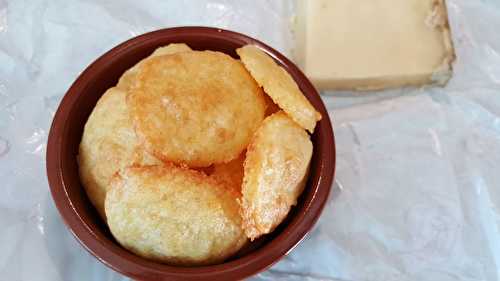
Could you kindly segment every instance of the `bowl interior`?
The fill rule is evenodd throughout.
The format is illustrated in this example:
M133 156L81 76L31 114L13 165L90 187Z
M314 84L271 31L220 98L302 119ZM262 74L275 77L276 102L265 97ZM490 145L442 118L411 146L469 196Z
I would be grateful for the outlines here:
M51 129L47 153L47 170L52 193L57 206L64 220L80 243L105 264L131 277L144 280L170 278L178 278L193 279L201 277L222 279L243 278L258 272L270 266L295 246L312 227L322 209L328 195L333 176L335 155L334 150L333 134L328 115L318 94L311 84L295 65L277 52L259 41L237 33L212 28L190 27L160 30L134 38L116 47L91 64L80 76L68 91L60 105ZM78 149L84 126L87 119L101 95L109 88L114 86L123 72L153 52L156 48L171 43L185 43L195 50L211 50L223 52L236 58L235 49L247 44L256 44L269 54L290 73L297 82L306 96L323 116L312 136L314 150L308 183L296 206L292 210L286 220L272 233L256 241L223 264L192 268L173 267L149 261L131 254L116 243L105 224L90 203L79 180L77 159Z

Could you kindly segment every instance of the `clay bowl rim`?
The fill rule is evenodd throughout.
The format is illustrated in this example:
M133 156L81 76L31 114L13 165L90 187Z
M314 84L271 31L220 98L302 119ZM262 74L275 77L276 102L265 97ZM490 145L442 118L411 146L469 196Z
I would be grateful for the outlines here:
M211 27L177 27L157 30L133 38L115 47L90 64L78 77L64 96L54 117L48 138L46 168L52 197L66 225L82 246L105 265L129 277L144 280L182 279L187 280L203 279L214 280L241 279L251 276L268 268L292 250L306 235L313 227L318 219L329 196L335 169L335 142L332 128L327 111L316 89L297 66L277 51L262 42L240 33ZM323 118L317 125L315 133L317 141L320 145L316 144L313 159L318 159L314 166L317 176L306 186L307 194L302 196L300 200L305 200L304 204L284 229L273 239L254 251L236 259L218 265L195 267L177 267L156 263L131 254L111 240L96 234L78 212L68 194L68 184L65 180L66 169L62 163L62 156L69 151L64 147L67 131L73 121L67 118L77 106L79 97L89 84L105 69L116 63L129 53L160 40L165 44L185 41L189 46L189 38L197 38L196 40L207 40L213 44L219 42L240 45L253 44L258 46L271 56L290 73L306 96L321 114Z

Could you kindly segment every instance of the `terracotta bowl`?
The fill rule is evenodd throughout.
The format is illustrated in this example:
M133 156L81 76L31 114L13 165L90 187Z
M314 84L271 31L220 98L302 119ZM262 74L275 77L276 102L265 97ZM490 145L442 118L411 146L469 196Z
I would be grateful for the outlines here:
M75 81L62 100L53 121L48 140L47 155L47 173L53 199L64 221L78 241L93 255L107 266L129 277L139 280L230 280L243 279L266 269L292 250L305 236L311 229L319 217L328 197L333 178L335 165L335 147L332 127L326 110L317 92L310 82L294 64L274 49L257 40L241 34L220 29L201 27L181 27L154 31L129 40L112 49L92 63ZM176 42L185 42L193 49L221 51L236 58L235 49L247 44L256 44L270 55L292 75L308 99L323 116L312 136L314 147L310 176L306 187L297 204L292 210L285 221L272 233L252 243L250 248L245 249L222 264L198 267L174 267L150 261L135 255L121 247L113 238L104 222L100 218L90 203L80 182L76 157L85 122L101 95L109 88L115 85L123 72L148 55L158 47Z

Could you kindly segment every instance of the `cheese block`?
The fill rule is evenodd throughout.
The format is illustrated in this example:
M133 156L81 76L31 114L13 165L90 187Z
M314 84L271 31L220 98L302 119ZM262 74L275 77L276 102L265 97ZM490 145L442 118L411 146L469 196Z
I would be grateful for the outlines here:
M455 57L444 0L298 0L296 29L297 47L295 51L297 62L319 90L373 90L411 85L418 86L429 84L445 85L452 75L452 63Z

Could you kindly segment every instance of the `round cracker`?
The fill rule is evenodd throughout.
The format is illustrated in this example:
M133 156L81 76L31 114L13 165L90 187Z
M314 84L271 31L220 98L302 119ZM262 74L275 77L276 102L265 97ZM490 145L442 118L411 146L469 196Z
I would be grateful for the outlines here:
M212 164L229 162L237 157L247 146L253 134L263 120L266 106L261 89L240 62L220 52L206 51L192 51L165 56L154 57L146 61L140 69L136 87L132 88L127 100L138 136L143 140L147 150L160 159L188 165L192 167L206 167Z
M80 178L90 200L104 219L104 201L106 193L109 187L109 182L112 177L119 169L129 165L133 162L142 163L156 163L156 160L139 149L136 136L132 127L132 123L129 117L125 99L125 92L116 88L111 88L100 98L88 119L85 125L83 134L79 149L79 153L78 157Z
M305 97L294 80L287 71L280 66L268 55L256 46L252 45L247 45L236 50L245 66L257 82L279 107L285 111L295 122L312 133L313 132L317 121L321 120L321 114L315 110L315 109Z
M168 55L176 53L181 52L191 51L191 48L187 45L183 43L172 43L166 46L157 48L151 55L146 58L142 60L131 68L126 71L120 78L118 83L116 87L117 87L123 90L128 91L135 82L137 74L144 61L156 56Z
M214 264L221 262L235 253L244 245L247 239L241 227L241 218L238 212L239 207L233 194L227 191L224 186L200 172L168 164L152 166L134 166L126 168L120 172L112 182L112 187L107 196L105 205L108 224L113 235L122 246L140 256L168 264L189 266Z
M242 188L242 197L240 203L242 209L243 225L246 235L252 240L264 234L270 233L286 216L303 190L307 177L308 168L312 155L313 147L308 134L282 111L281 111L266 118L256 133L247 151L244 166L244 176Z

